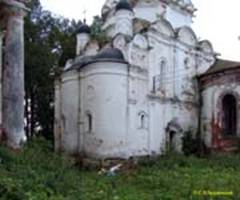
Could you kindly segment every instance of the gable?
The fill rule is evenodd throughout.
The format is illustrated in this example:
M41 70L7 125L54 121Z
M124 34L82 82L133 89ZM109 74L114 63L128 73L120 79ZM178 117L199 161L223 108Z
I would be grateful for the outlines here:
M204 41L200 41L199 44L200 49L204 52L209 53L214 53L213 47L210 41L206 40L202 40Z
M146 38L142 35L140 34L136 34L133 40L133 42L134 46L135 46L140 49L147 50L148 48L148 42Z
M194 32L190 27L184 26L178 29L177 30L177 39L182 42L188 45L195 46L197 43L197 38Z
M168 21L165 19L161 17L161 18L152 24L151 28L157 32L158 32L169 37L173 37L174 35L174 30L172 26L169 21Z

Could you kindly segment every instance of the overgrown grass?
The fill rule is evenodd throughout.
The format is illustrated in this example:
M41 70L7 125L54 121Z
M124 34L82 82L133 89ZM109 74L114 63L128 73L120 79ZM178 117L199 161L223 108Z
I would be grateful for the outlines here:
M98 175L96 171L85 171L73 166L74 162L64 156L52 153L52 146L47 142L41 139L29 143L21 154L15 154L2 147L0 149L0 157L1 161L0 168L0 199L19 200L112 200L172 200L205 199L229 199L240 200L240 155L224 156L217 156L203 159L173 155L162 157L156 160L142 160L139 167L130 173L119 173L114 177L109 177L105 175ZM227 192L233 191L234 196L220 196L216 197L200 196L194 196L192 192L196 191Z

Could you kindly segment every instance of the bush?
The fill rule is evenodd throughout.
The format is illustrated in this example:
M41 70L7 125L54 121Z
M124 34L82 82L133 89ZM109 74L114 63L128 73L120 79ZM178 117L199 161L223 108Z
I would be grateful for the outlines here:
M208 152L206 147L204 143L200 137L193 138L193 131L191 130L189 130L185 132L184 135L183 140L182 138L183 145L182 149L184 154L187 156L191 155L202 156L206 154Z
M240 155L210 157L201 159L194 156L185 156L177 154L172 154L154 157L139 158L139 164L135 170L127 171L117 172L116 176L111 176L101 175L94 171L79 170L73 166L74 164L72 160L62 155L55 154L52 150L51 143L41 138L36 138L25 147L22 153L16 155L5 148L0 147L0 158L2 158L0 165L0 199L7 200L103 200L127 200L174 199L180 200L193 199L210 199L192 195L193 191L201 191L205 190L214 191L233 191L235 197L230 197L225 199L240 199L240 192L239 188L240 176L239 168L240 162Z
M59 155L53 152L52 143L42 138L35 138L27 144L22 153L16 154L3 147L0 147L0 157L1 161L0 166L0 199L13 200L29 200L27 199L36 200L42 200L49 199L47 200L80 199L82 178L80 173L77 169L73 167L74 163L71 158L66 157L63 155Z

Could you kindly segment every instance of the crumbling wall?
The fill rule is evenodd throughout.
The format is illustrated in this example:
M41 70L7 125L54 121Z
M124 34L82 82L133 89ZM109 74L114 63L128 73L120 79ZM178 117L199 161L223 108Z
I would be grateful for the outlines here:
M214 150L228 150L234 145L234 141L231 141L231 139L236 140L240 135L240 109L239 111L240 105L240 98L239 100L240 90L239 82L240 80L240 69L235 69L206 76L201 78L201 96L202 100L201 121L201 133L206 145L210 148ZM226 95L233 95L237 102L237 106L236 109L237 113L237 117L236 130L235 137L229 137L224 134L224 120L223 101L223 97Z

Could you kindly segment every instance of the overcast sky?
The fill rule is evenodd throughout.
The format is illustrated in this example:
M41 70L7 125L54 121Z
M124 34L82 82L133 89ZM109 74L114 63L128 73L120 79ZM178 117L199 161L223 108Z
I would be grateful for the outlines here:
M222 57L226 59L239 60L240 62L240 41L237 39L240 34L240 25L239 21L240 17L240 0L192 0L198 10L194 19L193 28L200 39L207 39L211 41L214 47L215 51L221 53ZM105 0L40 0L44 8L51 11L56 14L72 19L83 19L84 15L84 9L88 10L87 11L86 16L89 23L92 21L92 16L100 14L102 5L104 4Z

